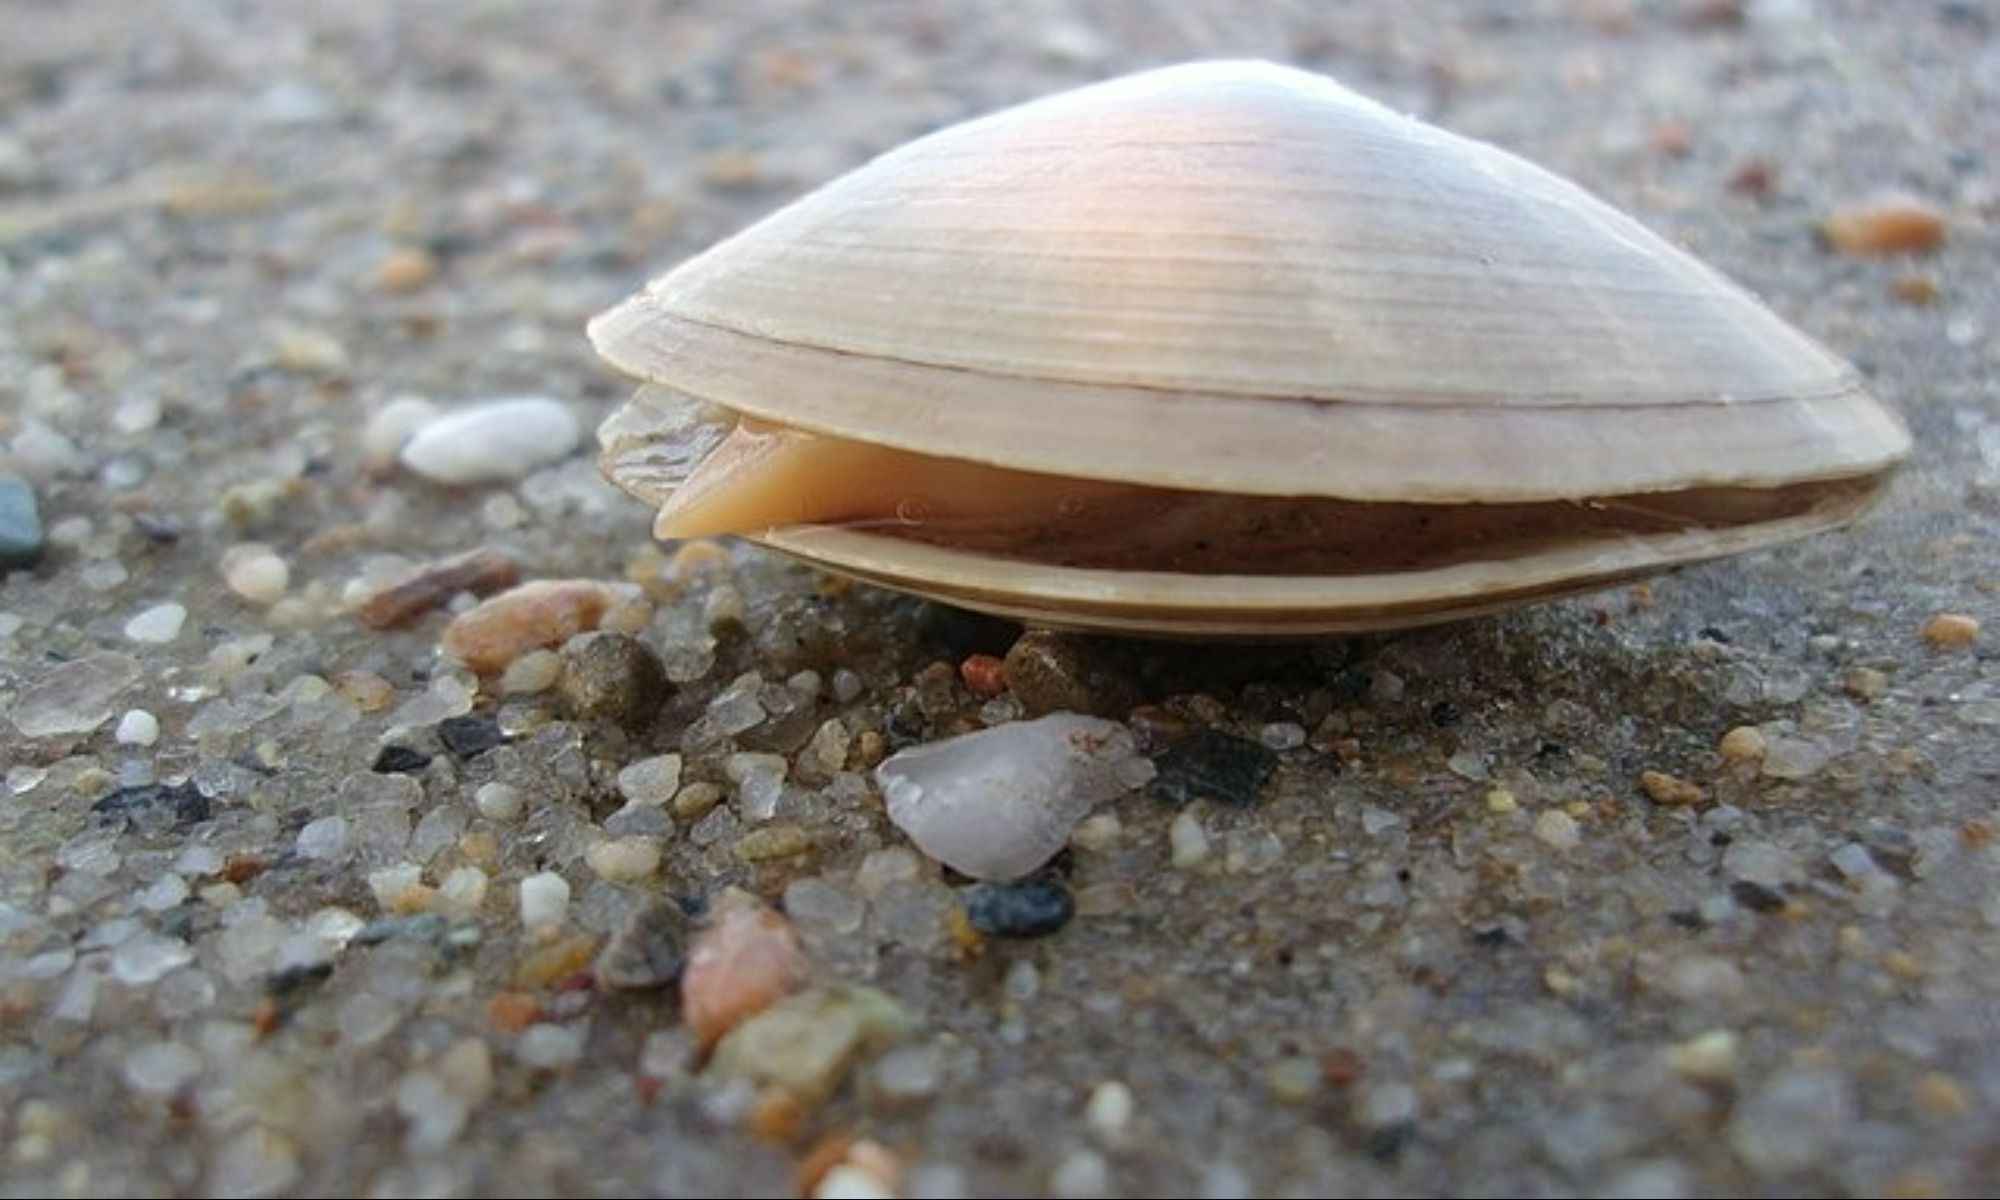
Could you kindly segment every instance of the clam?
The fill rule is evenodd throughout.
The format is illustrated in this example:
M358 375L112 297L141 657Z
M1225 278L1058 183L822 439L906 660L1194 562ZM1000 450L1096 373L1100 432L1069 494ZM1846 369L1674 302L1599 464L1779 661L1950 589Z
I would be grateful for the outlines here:
M854 170L672 270L589 325L598 352L645 386L599 430L608 478L659 508L660 538L734 534L849 576L1048 626L1179 635L1297 635L1436 622L1608 584L1841 526L1867 509L1910 446L1903 424L1865 392L1854 370L1714 271L1574 185L1505 152L1396 113L1321 76L1266 63L1214 62L1160 69L1070 91L931 133Z

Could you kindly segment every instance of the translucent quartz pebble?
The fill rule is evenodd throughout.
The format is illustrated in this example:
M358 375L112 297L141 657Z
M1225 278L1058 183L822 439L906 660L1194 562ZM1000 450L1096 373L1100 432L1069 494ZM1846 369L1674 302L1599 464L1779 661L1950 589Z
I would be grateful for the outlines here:
M114 700L140 677L140 663L129 656L107 653L69 661L49 670L20 692L13 705L12 720L19 732L25 737L41 737L89 732L110 719L115 710Z
M1128 790L1120 766L1137 753L1131 734L1117 723L1071 713L1054 713L1036 720L1006 724L900 752L882 763L875 771L891 820L930 856L979 879L1016 879L1039 868L1064 846L1073 826L1096 806Z

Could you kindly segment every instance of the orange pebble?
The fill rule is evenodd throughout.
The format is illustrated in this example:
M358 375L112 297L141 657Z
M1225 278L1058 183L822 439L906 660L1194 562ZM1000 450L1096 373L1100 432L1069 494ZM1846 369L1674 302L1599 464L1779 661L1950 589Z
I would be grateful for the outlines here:
M967 688L976 695L989 698L997 696L1006 690L1003 660L995 656L975 653L960 664L959 673Z
M683 1017L704 1046L711 1045L734 1027L805 983L809 965L793 925L784 917L744 892L729 892L719 899L709 925L697 936L689 952L681 983Z

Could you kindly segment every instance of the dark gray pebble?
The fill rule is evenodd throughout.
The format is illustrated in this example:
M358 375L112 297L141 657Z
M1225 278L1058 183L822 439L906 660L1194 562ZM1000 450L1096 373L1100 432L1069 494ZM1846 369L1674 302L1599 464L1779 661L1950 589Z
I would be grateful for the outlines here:
M599 632L571 640L562 650L562 671L557 684L557 693L569 715L578 719L611 721L632 730L651 722L668 696L670 687L661 662L652 650L636 639L619 633Z
M389 745L381 748L370 769L377 773L414 773L422 770L431 760L431 755L412 748L398 745Z
M966 889L960 894L970 924L981 933L995 937L1038 937L1054 933L1068 923L1074 914L1074 902L1067 888L1052 880L1036 879L1012 883L983 883Z
M684 965L684 951L689 921L681 906L670 899L649 902L633 912L600 952L594 970L599 987L617 989L645 989L665 987L677 981Z
M447 719L438 723L437 730L440 741L451 754L462 759L473 758L504 743L506 739L494 718L481 715L466 715Z
M94 803L90 809L101 819L129 821L133 827L143 832L181 831L210 818L211 810L210 801L190 781L179 784L147 784L118 789Z
M1178 806L1203 798L1240 808L1254 804L1262 788L1277 766L1278 755L1263 745L1213 730L1202 730L1169 748L1156 762L1157 774L1150 788L1154 795Z

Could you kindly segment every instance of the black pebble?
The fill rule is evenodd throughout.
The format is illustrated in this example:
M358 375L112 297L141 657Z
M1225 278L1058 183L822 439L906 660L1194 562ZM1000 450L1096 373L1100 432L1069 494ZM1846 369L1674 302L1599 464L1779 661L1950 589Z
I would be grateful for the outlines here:
M372 770L377 773L414 773L422 770L431 760L430 755L412 748L396 745L382 747L373 763Z
M1770 913L1784 908L1786 903L1783 895L1763 885L1747 880L1738 880L1731 885L1731 894L1736 902L1753 911L1761 913Z
M473 758L504 743L506 739L495 720L490 717L477 715L465 715L446 719L438 724L437 731L440 740L449 752L461 759Z
M1212 730L1202 730L1169 748L1156 762L1157 774L1150 789L1155 796L1179 806L1204 797L1235 807L1247 807L1256 802L1259 792L1278 764L1278 755L1261 744Z
M177 785L151 784L120 788L92 804L92 812L107 819L128 819L136 826L163 830L170 828L180 830L209 819L211 812L210 801L189 781Z
M1074 914L1074 902L1067 888L1051 880L1037 879L1014 883L986 883L967 888L961 896L970 924L981 933L996 937L1037 937L1054 933L1068 923Z
M1434 705L1430 711L1430 720L1438 727L1449 727L1458 723L1461 718L1461 713L1457 705L1449 701L1443 701Z

